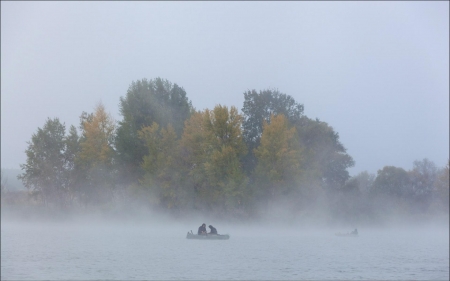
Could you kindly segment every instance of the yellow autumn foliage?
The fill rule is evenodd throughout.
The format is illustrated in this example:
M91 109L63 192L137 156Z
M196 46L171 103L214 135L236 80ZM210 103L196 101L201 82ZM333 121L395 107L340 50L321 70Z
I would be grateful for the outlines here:
M94 166L101 164L108 166L112 163L113 148L112 145L114 135L115 127L114 121L110 114L105 111L105 108L101 102L96 107L94 112L91 117L86 119L82 124L83 130L82 134L83 140L81 143L81 150L79 155L79 159L81 162L90 166Z

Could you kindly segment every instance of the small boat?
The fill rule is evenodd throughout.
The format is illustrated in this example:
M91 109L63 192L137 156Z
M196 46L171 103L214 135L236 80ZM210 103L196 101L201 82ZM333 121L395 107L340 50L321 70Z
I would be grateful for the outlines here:
M336 236L345 237L358 237L358 234L356 233L335 233Z
M215 234L199 235L188 232L186 238L189 239L208 240L227 240L231 237L227 234L222 235L218 234Z

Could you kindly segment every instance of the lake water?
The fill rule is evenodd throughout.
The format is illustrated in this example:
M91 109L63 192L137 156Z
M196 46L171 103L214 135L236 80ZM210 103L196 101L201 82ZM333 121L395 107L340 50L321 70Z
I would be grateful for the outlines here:
M251 227L227 225L216 225L220 233L231 234L230 240L218 241L186 240L186 232L191 229L196 230L198 226L172 225L76 223L15 223L1 221L1 280L69 279L73 280L100 279L144 280L217 279L221 280L238 279L255 280L344 279L352 280L373 279L396 280L449 280L449 228L434 228L393 230L359 229L359 237L336 237L333 230L319 230L309 231L291 229L268 232Z

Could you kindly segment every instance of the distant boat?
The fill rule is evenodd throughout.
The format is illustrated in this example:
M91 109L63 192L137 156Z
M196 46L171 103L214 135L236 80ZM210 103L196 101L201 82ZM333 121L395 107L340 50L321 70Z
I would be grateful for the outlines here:
M336 236L345 237L358 237L358 234L356 233L335 233Z
M188 232L186 238L189 239L208 240L228 240L230 237L230 235L226 234L222 235L218 234L215 234L199 235Z

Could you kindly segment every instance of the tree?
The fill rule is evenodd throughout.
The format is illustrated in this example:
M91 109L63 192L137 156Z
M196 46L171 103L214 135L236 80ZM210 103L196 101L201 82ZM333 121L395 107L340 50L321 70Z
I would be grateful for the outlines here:
M317 120L312 120L302 114L304 109L302 104L297 103L292 97L281 93L276 90L265 90L258 93L254 90L244 93L245 100L242 110L244 114L244 120L243 124L244 134L244 138L250 152L245 161L245 169L248 174L256 167L257 163L253 150L259 146L263 128L264 121L270 123L270 118L271 114L283 114L291 125L295 125L300 145L304 149L303 154L305 166L305 171L303 174L304 180L319 182L325 187L329 189L336 189L343 186L349 178L348 168L354 166L354 161L347 153L345 148L339 140L339 134L332 129L327 123Z
M161 150L162 150L161 146L163 145L162 140L161 134L159 126L156 122L153 122L152 126L147 126L142 128L138 133L139 138L145 141L145 144L148 150L148 154L143 157L143 161L142 166L146 172L156 176L157 172L158 166L161 166L161 163L158 163L159 158L161 158Z
M76 163L81 170L85 181L81 187L80 194L84 202L89 202L99 200L103 200L109 196L109 190L113 187L115 182L114 177L114 161L115 153L113 145L115 130L115 122L109 113L107 113L102 103L98 103L93 114L89 114L83 113L81 117L82 123L82 135L79 146L80 150L76 158Z
M289 128L288 121L283 114L274 116L273 114L270 119L270 124L265 120L263 126L263 131L260 142L260 146L254 150L258 162L255 173L257 180L258 190L264 199L273 199L282 194L287 195L292 188L297 185L297 182L302 172L301 168L302 164L301 150L298 141L295 127Z
M297 130L300 142L304 150L305 164L306 174L314 178L329 190L336 190L343 186L350 177L347 168L354 166L354 161L350 155L348 155L344 146L339 140L339 134L330 126L325 122L318 120L312 120L306 117L303 117L295 123Z
M376 193L383 193L390 196L403 197L409 195L410 189L410 180L407 172L403 169L398 167L390 166L385 166L382 170L378 170L376 179L375 179L372 190Z
M68 186L72 200L69 201L72 202L75 194L79 188L81 182L80 169L76 164L76 160L79 153L81 149L80 142L80 138L77 131L76 127L72 125L69 130L68 135L64 138L65 146L64 157L66 165L67 176Z
M417 160L413 162L413 168L409 174L412 185L412 189L413 195L417 201L421 201L422 204L428 205L432 195L433 188L434 188L437 177L438 170L435 164L431 161L425 158L421 161Z
M190 195L185 198L193 208L203 210L207 209L206 205L202 199L202 191L207 189L207 181L205 172L203 168L203 164L207 157L205 139L206 137L203 118L204 113L195 111L190 118L185 121L185 126L179 147L180 155L179 161L180 165L180 170L184 178L184 190Z
M443 212L448 216L449 212L449 174L450 160L445 167L439 170L437 174L437 178L434 183L434 188L433 192L434 196L434 199L440 206Z
M395 214L405 217L411 213L411 207L409 199L411 198L411 184L408 172L401 168L392 166L386 166L379 170L369 194L371 198L371 208L375 217L380 218L387 218L391 217Z
M229 146L240 156L246 154L247 150L243 140L242 125L243 118L238 112L237 108L233 106L229 109L225 106L217 105L212 111L205 109L204 116L205 128L208 132L206 141L210 144L212 148L219 149L224 146Z
M64 153L66 149L65 136L65 125L60 123L58 118L51 119L49 117L42 129L38 128L37 132L33 134L26 151L27 159L25 164L19 165L24 172L18 177L28 189L41 194L45 204L47 207L51 203L56 204L60 206L64 205L68 189L67 172L68 168L66 163L70 160L65 157Z
M420 161L417 160L413 162L413 169L408 172L411 184L410 197L411 204L413 204L415 210L422 214L427 213L432 202L433 198L433 194L435 187L435 183L438 179L438 170L435 164L431 161L426 158Z
M183 198L184 193L181 187L183 184L178 162L179 156L179 148L176 134L174 129L170 124L165 128L160 129L158 124L155 122L150 126L145 127L138 132L139 136L145 143L148 150L148 154L144 156L143 160L142 167L146 173L141 183L146 188L151 190L153 195L157 197L161 207L171 210L179 210L184 207L184 202Z
M187 98L184 89L166 80L159 78L151 80L143 79L132 83L128 89L126 96L120 98L120 112L124 119L119 122L115 143L118 159L120 163L124 183L135 181L143 176L144 172L141 167L141 163L147 152L144 141L139 138L138 131L147 126L151 126L155 122L162 127L167 127L170 123L179 137L183 130L184 122L190 115L193 109L191 103Z
M1 170L1 180L0 178L1 186L1 194L3 194L8 191L7 184L8 180L6 176L4 174L3 170Z
M281 93L277 90L263 90L258 93L255 89L244 93L244 104L242 110L244 118L243 125L243 134L245 142L249 150L248 156L245 162L247 172L251 172L256 165L256 160L253 151L259 146L260 140L263 130L264 121L269 122L272 115L276 115L283 114L292 125L301 119L304 108L302 104L298 104L291 96Z
M205 159L207 146L205 143L206 135L205 131L206 131L203 120L204 116L204 112L194 112L191 116L185 123L185 128L182 137L180 141L180 151L181 161L183 162L183 166L188 174L196 178L196 174L200 173L201 169L200 168Z
M213 205L221 207L225 210L230 211L236 208L241 208L245 196L244 191L246 183L246 179L243 172L241 160L247 152L242 133L242 117L238 112L237 108L233 106L229 109L225 106L217 105L212 111L205 110L204 115L205 139L207 157L203 164L207 178L210 183L210 187L207 193Z
M66 148L64 152L64 158L65 158L68 170L72 170L75 169L75 160L77 156L81 149L80 142L80 138L77 131L76 127L72 125L70 128L69 133L65 138L65 142Z
M104 105L100 103L96 106L94 114L83 122L83 130L82 135L81 150L79 154L79 160L83 162L85 165L94 166L102 164L109 167L112 165L114 149L113 146L113 140L115 128L115 124L113 119L110 114L105 111Z
M375 175L367 172L368 171L364 171L362 172L352 178L357 182L358 188L362 193L368 193L371 189L375 180Z
M213 109L195 113L187 120L181 143L181 157L185 172L190 177L189 181L196 195L195 205L198 209L230 212L243 209L245 197L246 178L242 169L242 159L247 151L242 134L242 118L235 107L229 108L219 105Z

